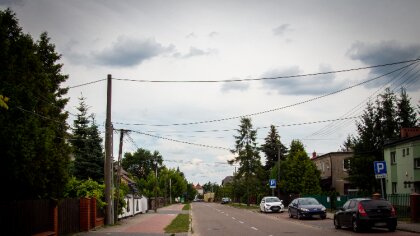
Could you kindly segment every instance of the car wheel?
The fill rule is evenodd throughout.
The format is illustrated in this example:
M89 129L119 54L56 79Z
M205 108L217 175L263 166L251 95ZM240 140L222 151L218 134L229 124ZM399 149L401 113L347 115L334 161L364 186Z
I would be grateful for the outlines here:
M293 218L293 216L289 208L288 212L289 218Z
M302 217L301 212L300 214L298 210L297 215L297 219L302 220Z
M388 226L388 230L391 232L394 232L396 230L396 226L394 225L390 225L392 226Z
M336 229L341 229L341 226L339 222L338 218L334 217L334 225Z
M360 232L360 226L355 218L352 223L353 228L352 226L354 232Z
M320 218L322 219L326 219L326 215L321 215Z

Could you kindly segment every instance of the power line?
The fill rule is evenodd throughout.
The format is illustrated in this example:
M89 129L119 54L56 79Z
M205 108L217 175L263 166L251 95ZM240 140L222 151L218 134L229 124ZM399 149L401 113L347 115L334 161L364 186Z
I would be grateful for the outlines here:
M162 139L174 142L187 144L201 147L217 149L226 150L230 151L231 149L223 147L217 146L208 145L196 143L188 142L186 141L182 141L174 139L163 137L151 134L142 132L141 131L129 130L131 131L135 133L136 133L152 137L160 139Z
M335 71L323 72L305 74L295 75L282 76L272 77L268 77L248 79L238 79L216 80L145 80L125 79L113 78L113 80L146 83L218 83L235 82L254 81L267 80L271 80L289 78L306 77L310 76L323 75L338 73L348 72L362 70L388 66L401 64L413 62L418 62L420 59L419 57L418 59L396 62L378 65L363 67L348 69L339 70Z
M354 115L356 112L360 117L361 110L364 106L364 104L376 94L377 94L384 89L388 85L392 86L399 80L403 79L407 74L412 72L419 64L417 63L412 67L408 70L404 72L408 67L407 67L400 71L398 75L382 86L361 102L357 105L344 114L343 115L342 117L350 115ZM328 124L319 130L313 133L306 137L317 136L326 136L334 132L339 128L340 128L348 123L350 121L340 121L340 122ZM404 80L400 85L404 83L408 80Z
M306 100L292 104L281 107L254 113L225 118L219 119L210 120L194 122L181 123L165 124L157 124L135 123L131 124L125 123L120 123L116 122L116 124L127 125L150 126L160 127L171 126L180 126L193 125L218 122L230 120L246 117L256 116L292 107L304 104L321 99L322 98L337 94L353 88L376 80L406 68L414 64L419 63L416 61L420 60L420 59L416 59L415 62L404 66L387 73L381 75L364 81L345 88L341 89L319 96Z
M84 86L100 82L107 80L108 79L102 79L94 81L81 84L73 86L67 87L70 89Z

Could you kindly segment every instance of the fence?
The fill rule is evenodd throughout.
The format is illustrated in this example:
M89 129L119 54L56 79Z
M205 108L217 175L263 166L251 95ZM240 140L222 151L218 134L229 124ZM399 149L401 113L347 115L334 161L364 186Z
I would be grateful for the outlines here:
M7 235L30 235L41 232L47 231L51 231L52 224L51 220L53 217L53 211L50 210L54 207L54 203L49 200L27 200L25 201L1 202L0 207L0 226L2 230L2 234Z
M397 213L397 216L400 218L409 218L410 216L410 194L388 194L386 197L386 198L394 207Z
M410 218L410 194L390 194L385 197L394 207L397 213L398 218ZM305 195L302 197L312 197L316 199L323 205L327 208L333 210L338 209L343 206L345 202L354 198L365 197L367 196L355 195L348 195L332 197L324 195Z
M31 235L44 232L50 232L56 235L67 235L96 227L103 224L103 218L97 217L96 199L66 199L62 200L58 203L50 200L31 200L4 202L0 202L0 226L2 230L2 235ZM81 205L86 206L82 209Z

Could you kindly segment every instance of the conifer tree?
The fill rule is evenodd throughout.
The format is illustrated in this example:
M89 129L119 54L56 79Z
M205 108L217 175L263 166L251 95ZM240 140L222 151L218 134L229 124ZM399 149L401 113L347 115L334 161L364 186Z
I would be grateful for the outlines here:
M250 118L242 118L238 131L238 135L233 137L236 139L235 144L235 150L232 152L238 155L232 160L228 162L231 164L236 163L240 164L239 165L237 177L241 178L242 176L247 184L246 189L247 205L250 206L250 186L255 186L258 181L257 175L261 172L262 167L256 141L256 137L257 133L253 127Z
M71 142L73 148L74 160L73 170L72 174L78 179L84 180L91 179L100 183L103 183L104 169L104 155L102 145L102 139L99 133L98 127L95 122L93 115L88 116L88 108L85 102L85 97L80 97L77 117L74 121L73 139L72 137Z

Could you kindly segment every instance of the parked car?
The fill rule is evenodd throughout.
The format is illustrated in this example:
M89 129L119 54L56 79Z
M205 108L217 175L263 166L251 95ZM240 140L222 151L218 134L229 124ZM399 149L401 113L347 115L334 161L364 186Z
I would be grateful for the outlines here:
M334 224L336 229L340 229L342 227L347 227L351 228L356 232L357 232L364 228L370 228L374 226L383 227L387 227L391 231L395 231L397 224L397 218L395 209L389 201L381 199L359 198L355 198L347 201L334 215Z
M272 196L265 196L267 197L263 197L260 203L260 211L263 212L283 212L284 210L284 206L282 202L278 197Z
M223 197L221 201L221 204L226 204L231 202L231 199L227 197Z
M314 198L308 197L305 197L301 198L297 198L295 199L289 204L288 209L288 213L290 218L292 218L295 216L299 219L301 219L307 217L311 217L317 215L322 219L326 219L326 207L321 204Z

